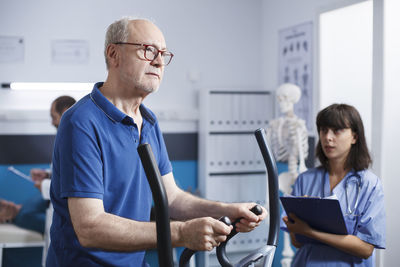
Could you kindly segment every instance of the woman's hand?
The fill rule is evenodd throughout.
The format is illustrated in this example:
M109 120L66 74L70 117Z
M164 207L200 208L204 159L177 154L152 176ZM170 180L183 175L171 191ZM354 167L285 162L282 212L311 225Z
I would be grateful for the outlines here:
M372 254L374 249L373 245L366 242L353 235L341 235L328 233L319 231L312 228L304 221L299 218L294 214L290 213L289 215L292 221L291 222L286 215L283 219L292 237L294 233L295 234L300 234L308 237L336 248L347 253L357 257L365 259L369 258ZM292 239L292 243L297 247L298 242Z
M290 218L289 220L288 216L283 217L283 220L286 225L288 229L291 233L300 234L306 236L311 233L312 229L307 223L296 216L295 214L291 213L289 214Z

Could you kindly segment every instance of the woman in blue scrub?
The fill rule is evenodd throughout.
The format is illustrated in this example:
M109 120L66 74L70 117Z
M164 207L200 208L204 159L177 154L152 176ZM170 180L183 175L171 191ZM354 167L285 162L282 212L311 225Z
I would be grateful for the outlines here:
M363 125L360 115L354 107L343 104L333 104L319 112L316 123L319 136L316 154L322 166L301 173L294 185L292 195L297 196L306 196L327 197L335 195L338 199L343 213L348 233L347 235L339 235L322 232L312 228L304 221L300 219L294 214L289 214L291 221L284 214L283 221L290 233L292 244L298 248L292 262L292 266L375 266L374 248L385 249L385 222L384 199L382 184L379 178L368 169L372 162L367 148ZM295 234L299 234L318 241L314 242L301 243L296 240Z

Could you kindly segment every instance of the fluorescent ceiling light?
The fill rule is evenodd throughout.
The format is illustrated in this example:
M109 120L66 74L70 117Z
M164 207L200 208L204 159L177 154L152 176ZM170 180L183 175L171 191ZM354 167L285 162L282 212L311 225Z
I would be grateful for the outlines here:
M93 87L94 83L85 83L63 82L65 83L59 82L55 83L51 82L46 82L42 83L36 82L37 83L18 82L14 82L10 84L10 88L13 90L35 90L54 91L58 90L65 91L89 91L93 89Z

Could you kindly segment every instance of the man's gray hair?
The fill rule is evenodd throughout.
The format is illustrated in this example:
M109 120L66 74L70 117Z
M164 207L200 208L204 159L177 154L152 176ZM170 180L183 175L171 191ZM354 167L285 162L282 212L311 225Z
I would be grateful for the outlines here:
M109 66L107 56L107 47L111 44L119 42L125 42L127 41L129 36L129 32L128 28L129 22L136 18L128 17L124 17L114 22L108 26L106 34L104 48L104 52L105 60L107 68L107 70Z
M128 40L129 34L129 23L130 21L139 19L144 20L148 20L136 17L131 17L127 16L120 19L114 22L110 25L108 26L105 38L104 51L105 60L107 68L108 70L109 66L109 65L107 57L107 47L111 44L119 42L125 42Z

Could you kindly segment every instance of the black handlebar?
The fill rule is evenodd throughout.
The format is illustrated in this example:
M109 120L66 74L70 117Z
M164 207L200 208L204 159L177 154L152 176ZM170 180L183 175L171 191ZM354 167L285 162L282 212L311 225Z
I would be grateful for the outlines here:
M151 189L154 201L157 233L157 244L159 265L163 267L172 267L174 266L173 262L172 251L171 237L167 194L166 193L159 170L150 145L148 143L139 145L137 150L141 160Z
M227 237L227 239L218 246L216 250L219 263L224 267L229 267L233 266L229 261L229 260L226 254L226 248L227 242L237 234L236 225L242 218L239 218L235 220L233 224L232 223L233 228L231 232ZM262 214L262 209L259 205L255 205L252 209L250 209L254 214L258 215Z
M270 219L268 239L266 245L254 251L234 265L230 263L226 253L226 244L233 236L237 234L235 227L235 225L232 231L227 237L226 241L220 244L217 248L217 255L219 263L224 267L239 266L247 266L251 263L256 261L265 256L269 257L269 261L272 262L273 255L275 251L272 247L276 247L278 242L279 226L280 215L279 214L279 193L278 174L275 159L267 143L265 130L261 128L254 133L266 167L268 176L269 210ZM180 267L188 267L190 258L195 252L195 251L186 248L181 255ZM257 215L262 213L261 207L257 205L252 208L252 211ZM242 218L239 218L232 224L234 225Z
M280 221L279 200L279 192L278 173L276 163L273 155L267 144L265 129L261 128L255 131L255 136L257 140L267 171L268 176L269 202L269 213L270 217L269 232L267 243L267 245L274 246L276 247L278 243L278 238Z
M185 248L182 253L180 257L179 263L179 267L189 267L189 264L190 258L197 252L188 248ZM229 226L232 225L233 225L228 217L224 216L219 219L219 220ZM236 220L235 223L237 222ZM235 227L234 225L233 227Z
M157 243L159 263L161 267L173 267L171 238L167 196L161 178L161 176L149 144L143 144L138 147L138 151L148 180L151 188L155 205L157 233ZM255 135L267 169L268 177L269 201L269 211L270 219L268 239L266 245L252 252L247 256L238 262L235 266L248 266L249 263L255 262L265 256L272 265L272 259L278 242L279 224L279 189L277 167L273 156L267 144L265 130L261 128L255 131ZM225 248L226 244L236 233L235 224L242 218L238 218L233 224L234 227L231 233L227 236L227 240L221 244L217 249L217 253L218 259L222 266L233 266L229 261L226 255ZM185 249L180 258L179 267L188 267L191 256L196 252L190 249ZM250 209L257 215L262 213L262 208L257 205ZM220 220L225 221L228 217L222 217Z

